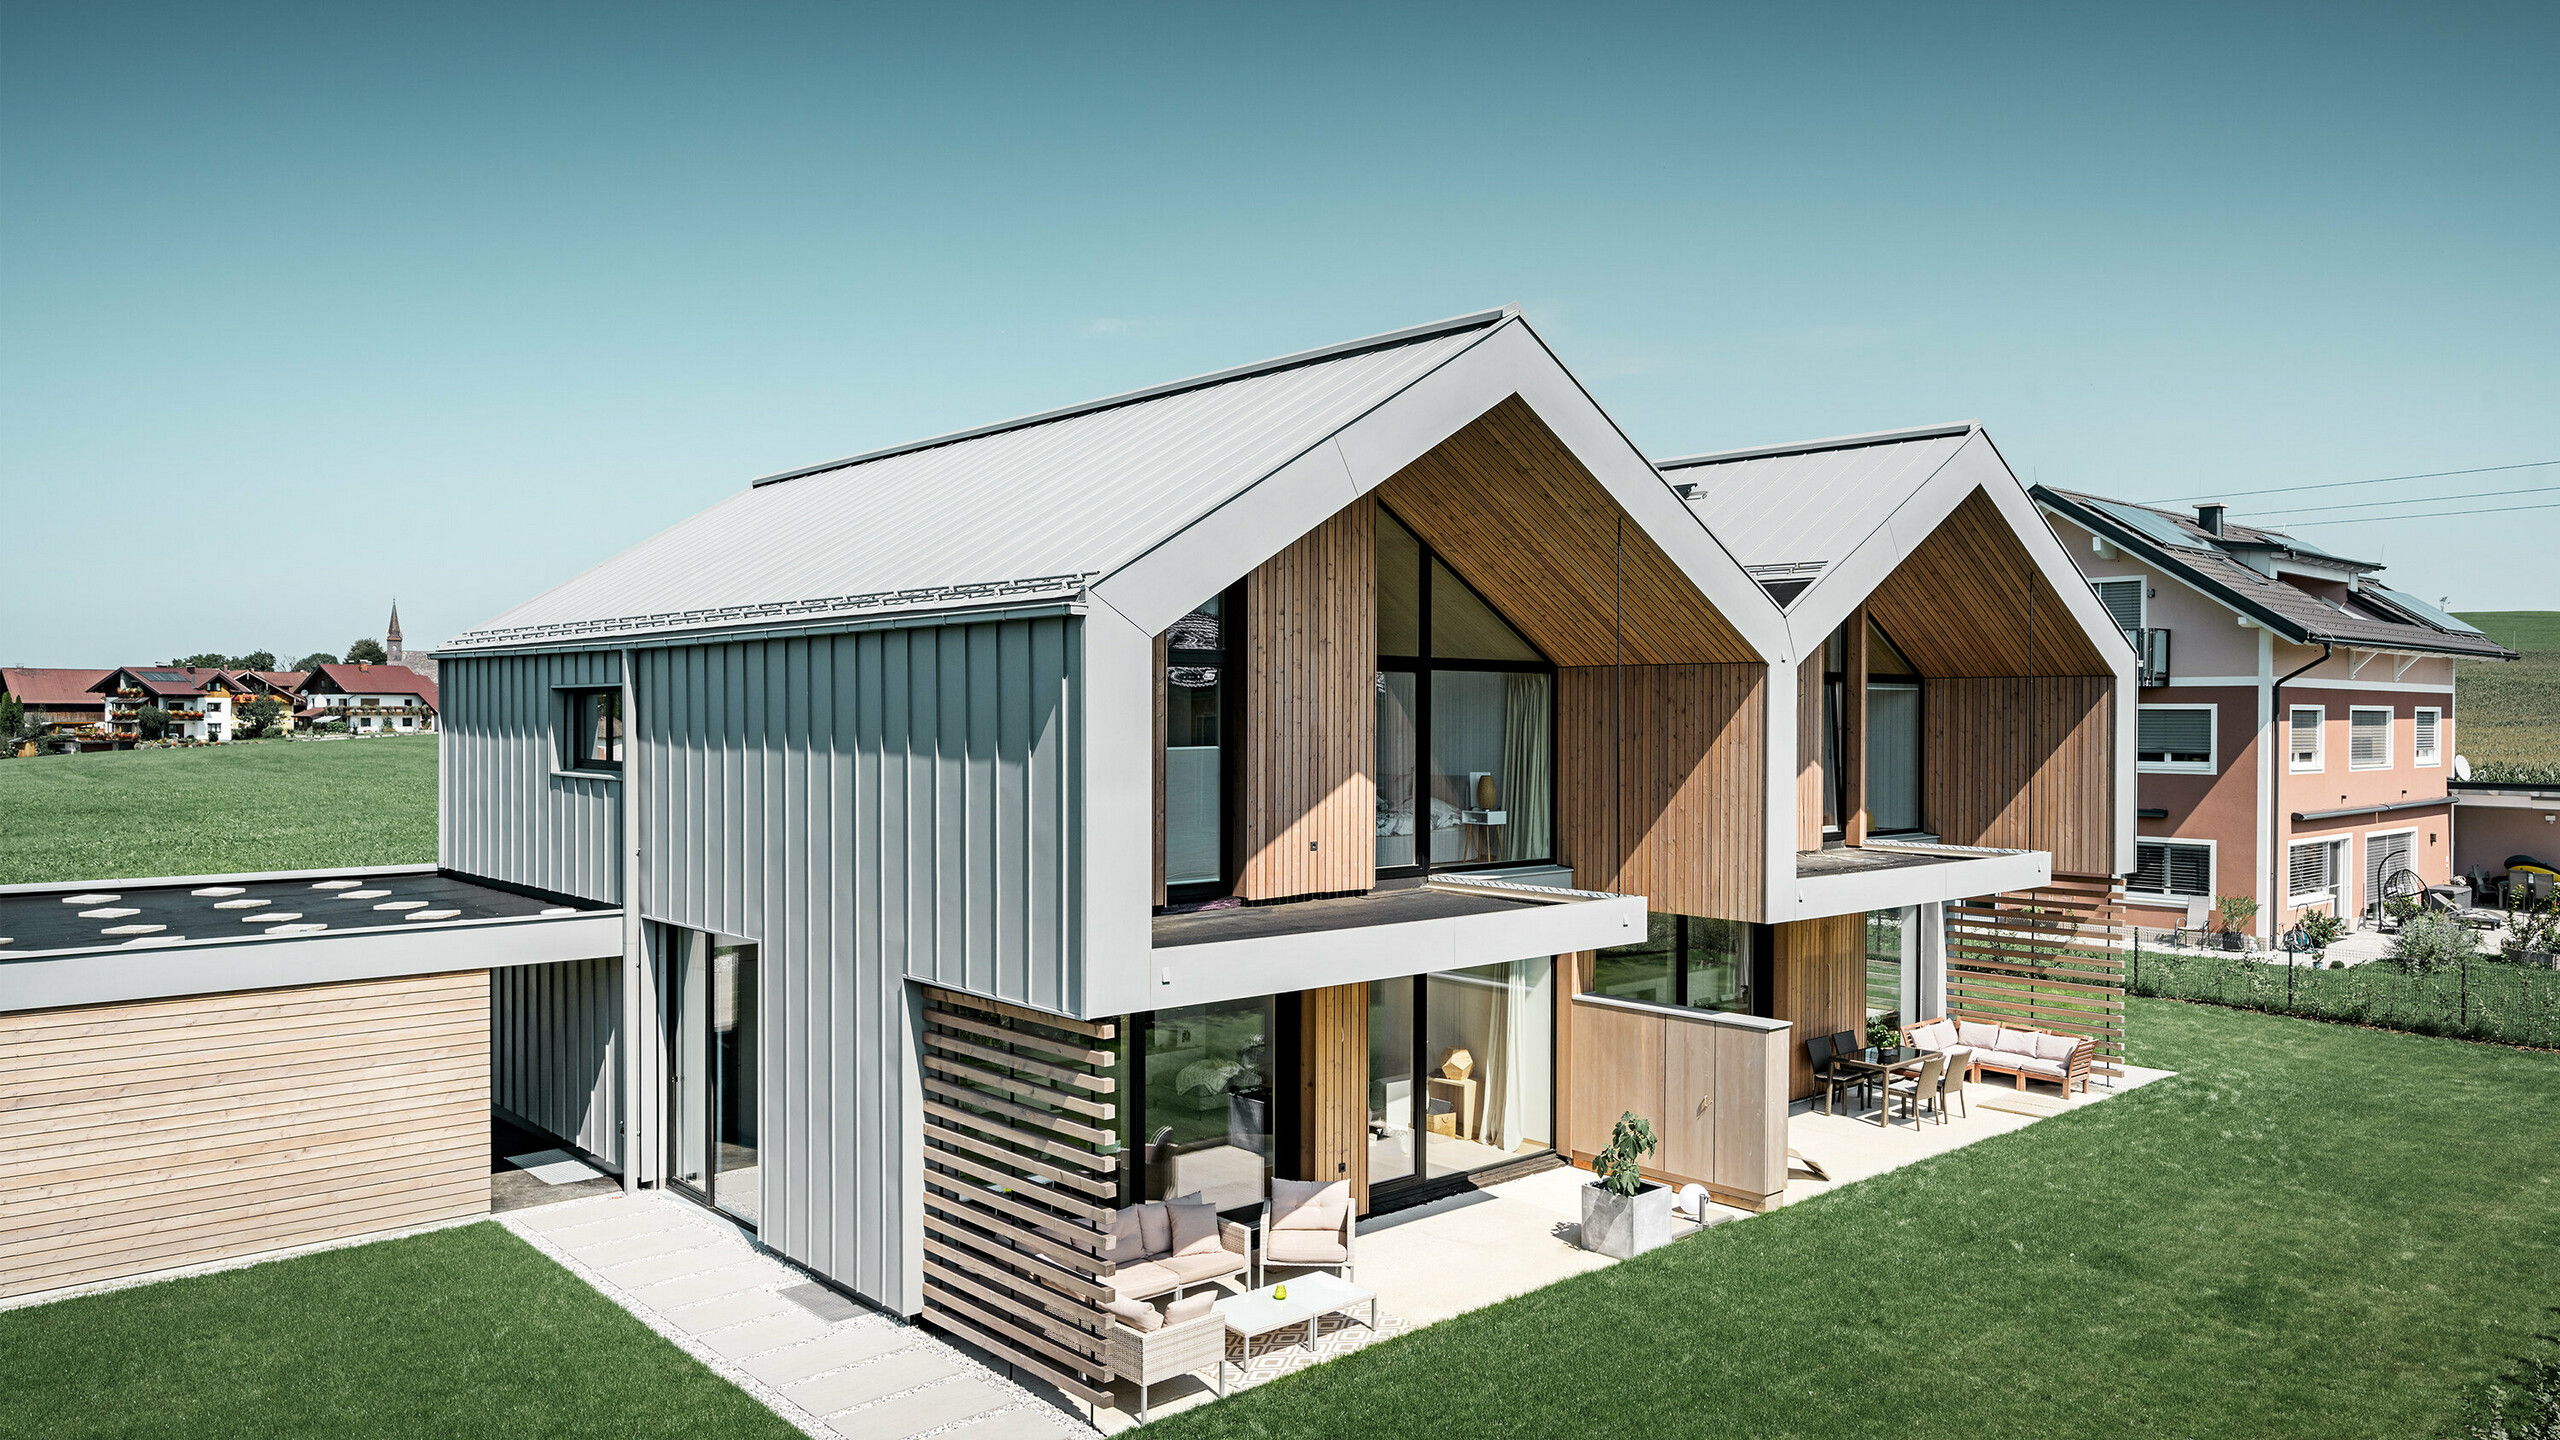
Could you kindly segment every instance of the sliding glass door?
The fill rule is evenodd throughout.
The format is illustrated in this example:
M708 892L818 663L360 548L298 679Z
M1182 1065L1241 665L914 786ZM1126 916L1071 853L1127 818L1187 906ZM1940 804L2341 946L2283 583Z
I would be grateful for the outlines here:
M670 1181L677 1187L753 1226L759 1220L759 970L756 947L696 933L680 933L670 944L667 1003L671 1034L669 1088Z
M1374 1209L1382 1193L1391 1201L1398 1191L1464 1175L1551 1147L1553 1110L1553 962L1539 958L1370 983L1369 1016L1369 1183Z

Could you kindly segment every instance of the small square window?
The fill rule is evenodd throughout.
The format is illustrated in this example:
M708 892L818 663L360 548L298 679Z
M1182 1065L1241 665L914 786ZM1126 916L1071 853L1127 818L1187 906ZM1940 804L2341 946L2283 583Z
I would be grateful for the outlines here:
M624 767L624 736L621 692L617 689L566 691L566 760L568 769L616 772Z

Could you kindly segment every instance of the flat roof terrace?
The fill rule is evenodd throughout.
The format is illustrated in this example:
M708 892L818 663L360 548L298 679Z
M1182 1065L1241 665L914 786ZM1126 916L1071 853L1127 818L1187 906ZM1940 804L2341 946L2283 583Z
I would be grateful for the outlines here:
M622 912L615 906L517 891L423 865L222 876L173 877L0 887L0 1012L549 962L620 954Z

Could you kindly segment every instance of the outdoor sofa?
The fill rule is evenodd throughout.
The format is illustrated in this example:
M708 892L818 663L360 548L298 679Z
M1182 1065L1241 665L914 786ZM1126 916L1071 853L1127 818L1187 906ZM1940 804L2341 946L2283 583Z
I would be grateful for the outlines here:
M1906 1043L1941 1052L1968 1048L1972 1053L1969 1079L1978 1079L1985 1072L2013 1075L2017 1089L2024 1090L2029 1078L2059 1084L2067 1093L2075 1088L2086 1091L2095 1045L2087 1038L1972 1020L1951 1020L1939 1017L1904 1028Z
M1184 1289L1249 1274L1252 1234L1244 1225L1220 1219L1214 1206L1195 1193L1174 1199L1125 1207L1118 1213L1108 1254L1116 1270L1107 1280L1120 1300L1142 1300L1165 1294L1180 1295Z

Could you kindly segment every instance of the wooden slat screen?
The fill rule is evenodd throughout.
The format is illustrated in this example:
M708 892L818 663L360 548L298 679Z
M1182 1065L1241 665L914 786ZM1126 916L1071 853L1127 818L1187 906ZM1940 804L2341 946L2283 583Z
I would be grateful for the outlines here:
M1112 1127L1116 1108L1116 1029L927 986L923 1138L924 1312L926 1319L1094 1404L1109 1403L1112 1374L1105 1341L1114 1264L1107 1252L1117 1213L1119 1154Z
M1950 903L1946 907L1947 995L1951 1017L2088 1037L2095 1041L2092 1074L2122 1076L2124 1062L2123 943L2127 937L2119 883L2111 877L2056 876L2050 886Z
M0 1296L21 1294L483 1213L488 1203L490 1049L487 971L0 1015L0 1247Z

